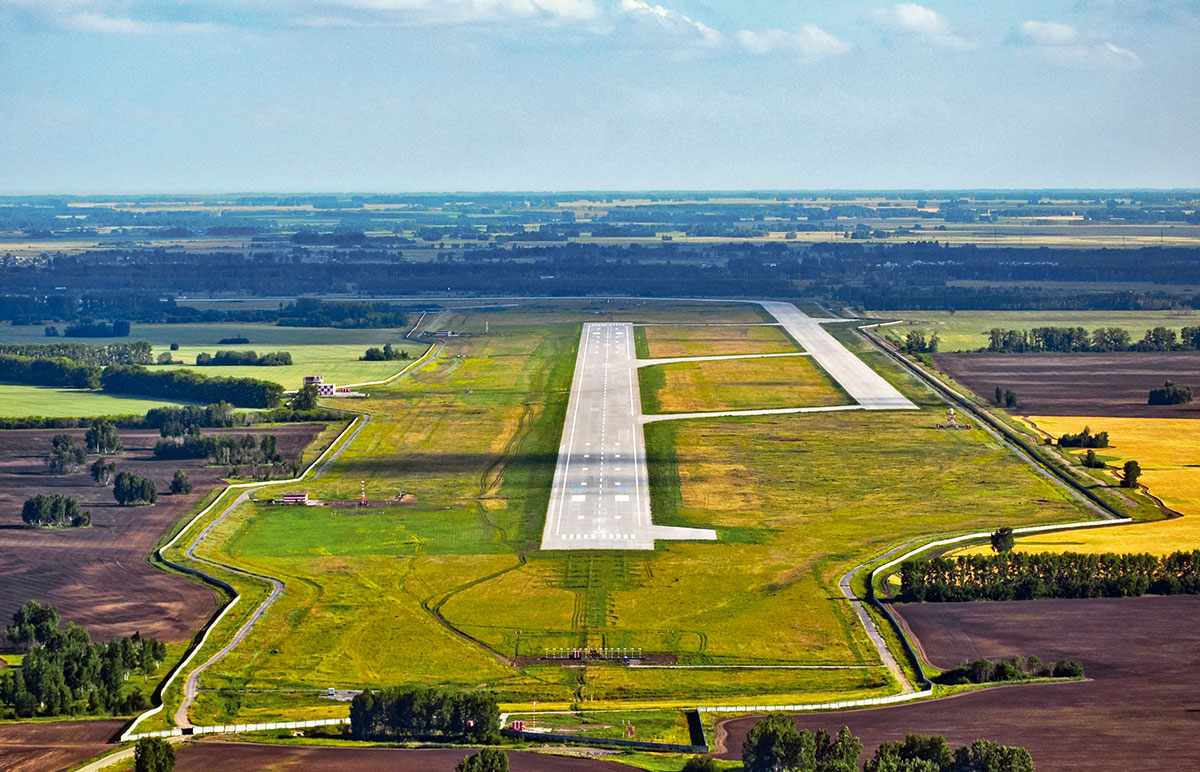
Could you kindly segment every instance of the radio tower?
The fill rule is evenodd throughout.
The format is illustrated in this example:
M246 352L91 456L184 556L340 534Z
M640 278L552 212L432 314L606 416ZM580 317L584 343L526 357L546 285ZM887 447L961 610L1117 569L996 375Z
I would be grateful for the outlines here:
M365 492L365 478L361 483L360 506L365 508L367 505L367 500Z

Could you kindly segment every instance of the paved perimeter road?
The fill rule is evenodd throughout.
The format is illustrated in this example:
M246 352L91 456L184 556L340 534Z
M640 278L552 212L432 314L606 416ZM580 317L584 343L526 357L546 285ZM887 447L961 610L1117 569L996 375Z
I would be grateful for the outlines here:
M787 331L865 410L917 409L915 405L873 370L855 354L844 346L820 326L820 321L804 314L791 303L766 301L761 304Z
M588 323L584 324L541 548L545 550L572 549L654 549L654 539L716 539L713 530L654 526L651 520L644 439L638 420L640 409L632 326L626 323Z

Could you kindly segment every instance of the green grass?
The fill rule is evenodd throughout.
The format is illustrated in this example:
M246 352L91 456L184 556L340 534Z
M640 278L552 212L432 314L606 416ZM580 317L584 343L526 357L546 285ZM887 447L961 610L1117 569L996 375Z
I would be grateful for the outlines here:
M921 329L927 336L935 332L940 338L939 352L974 351L987 346L987 331L994 328L1029 330L1034 327L1053 326L1082 326L1090 330L1100 327L1120 327L1128 330L1135 341L1141 338L1147 330L1157 326L1165 326L1178 331L1181 327L1200 325L1200 316L1173 311L962 311L883 310L871 312L878 318L903 320L902 324L892 325L878 329L879 334L902 340L908 332Z
M643 367L638 370L643 414L839 405L852 403L843 390L809 356L681 362Z
M103 392L10 384L0 384L0 417L85 417L107 415L124 415L143 414L152 408L183 403L164 400L109 394Z
M491 689L509 707L654 705L739 704L765 696L787 703L878 695L895 688L836 585L843 572L902 541L1005 524L1077 520L1079 512L1053 488L981 433L933 431L940 409L901 413L844 412L747 419L704 419L647 427L652 499L657 522L716 528L717 543L664 543L654 552L537 552L583 316L549 308L544 319L533 312L488 314L488 335L482 335L483 315L450 315L438 325L480 332L449 341L443 354L391 387L370 389L371 399L356 403L374 418L323 479L306 486L315 498L356 498L363 478L374 500L408 492L407 504L367 511L244 505L212 532L199 553L283 579L287 589L243 645L203 677L194 721L327 715L336 708L312 695L245 690L420 684ZM613 665L515 667L501 660L568 646L631 647L672 654L684 665L841 665L842 669L630 669ZM261 583L230 577L248 595L221 629L232 631L264 593ZM920 390L905 373L884 370L909 395ZM873 357L861 340L851 337L851 345ZM217 634L205 652L225 639Z
M151 369L179 369L186 366L208 376L254 377L277 382L289 389L299 388L305 375L322 374L327 381L339 384L383 380L406 366L407 361L365 362L358 359L369 346L381 347L388 342L417 359L426 346L404 340L406 329L350 329L282 327L268 324L208 323L171 324L140 324L134 323L129 338L45 338L40 327L32 327L0 325L0 343L42 343L64 341L100 344L144 340L152 344L155 357L165 352L184 364L168 366L153 365ZM289 351L292 355L294 364L290 366L266 367L250 366L194 366L198 353L214 353L218 350L253 351L263 354L273 351ZM250 340L249 344L221 345L218 340L243 336ZM169 345L179 343L179 350L170 352Z
M646 341L645 357L639 350L638 358L662 358L798 352L802 350L782 327L774 326L654 326L635 329L635 342L644 337Z

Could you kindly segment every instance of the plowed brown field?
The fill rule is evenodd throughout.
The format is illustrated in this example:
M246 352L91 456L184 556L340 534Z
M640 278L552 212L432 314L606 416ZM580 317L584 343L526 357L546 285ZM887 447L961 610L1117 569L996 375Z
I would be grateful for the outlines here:
M835 730L846 724L862 739L868 755L883 741L903 739L906 733L942 734L953 744L964 744L981 737L1029 748L1039 772L1114 770L1200 770L1200 623L1200 596L1150 597L1139 598L926 604L904 605L898 609L934 665L948 667L976 658L1035 654L1045 659L1074 658L1083 661L1089 681L1005 687L970 693L953 698L882 709L799 716L802 728ZM732 719L718 726L727 758L739 758L746 733L757 718Z
M56 430L0 431L0 626L7 624L13 612L28 599L53 604L66 619L86 627L96 641L140 631L166 641L188 640L219 606L214 592L197 582L152 568L146 561L160 537L229 471L225 468L206 467L203 460L156 461L151 453L159 437L157 431L121 431L126 453L115 458L118 471L127 470L153 479L161 495L154 507L117 507L110 487L95 486L86 468L72 475L53 475L46 472L45 458ZM56 493L77 497L94 518L91 528L29 529L20 521L23 501L38 493ZM296 425L269 429L277 437L280 451L291 460L324 428L319 425ZM176 469L185 469L194 486L192 494L169 495L170 481ZM84 430L70 430L81 445Z
M71 722L0 724L0 768L6 772L54 772L73 768L83 761L112 749L107 743L124 725L124 721L80 721Z
M991 401L997 386L1012 390L1018 398L1017 413L1027 415L1200 418L1200 399L1188 405L1147 406L1149 389L1161 386L1168 379L1200 393L1200 351L1186 352L1141 352L1060 354L1048 353L1010 355L981 353L934 355L937 366L983 399Z
M341 772L346 769L362 772L453 772L458 762L472 751L453 749L412 750L394 749L301 747L203 741L181 748L178 754L177 772L249 772L294 770L308 772ZM631 766L593 759L509 751L508 755L512 772L630 772Z

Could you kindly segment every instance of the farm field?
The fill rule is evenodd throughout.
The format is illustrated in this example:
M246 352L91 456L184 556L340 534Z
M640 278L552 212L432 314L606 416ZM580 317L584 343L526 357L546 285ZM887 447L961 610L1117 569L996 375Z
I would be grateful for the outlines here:
M259 772L265 769L282 772L289 770L308 772L340 772L351 769L367 772L453 772L459 762L474 751L470 749L405 749L266 745L243 742L205 741L188 743L179 750L176 771L181 772L206 772L217 769L227 772ZM530 752L507 751L512 769L527 772L627 772L632 768L625 764L583 757L573 757Z
M1200 766L1200 736L1195 731L1195 713L1200 707L1192 676L1200 667L1200 634L1194 622L1200 612L1200 598L1187 596L1110 599L1054 600L900 605L897 609L919 641L928 660L943 669L980 657L994 658L1035 654L1046 660L1069 658L1082 660L1088 681L1015 686L971 692L943 700L880 709L799 716L801 728L835 730L846 724L862 739L868 756L883 741L902 740L907 733L943 734L954 745L980 738L1028 747L1039 772L1088 772L1099 769L1194 769ZM718 726L718 741L724 740L723 758L738 758L747 731L757 718L732 719Z
M122 395L116 395L95 391L0 383L0 418L25 417L31 416L56 418L61 417L143 414L152 408L183 403L173 401Z
M155 357L167 352L185 364L166 366L153 365L150 369L192 369L209 376L253 377L277 382L289 389L301 387L304 375L323 374L329 382L348 383L381 380L394 374L405 366L405 361L364 362L358 359L369 346L381 347L387 342L417 358L427 346L404 340L407 329L349 329L275 326L270 324L199 323L175 324L134 324L128 338L45 338L40 327L0 325L0 343L42 343L63 341L99 344L143 340L152 343ZM289 351L292 355L294 365L269 367L249 366L195 366L197 353L214 354L217 350L254 351L260 355L275 351ZM220 339L247 337L249 344L221 345ZM173 343L179 344L179 350L172 352L168 347ZM5 394L9 386L0 386L0 394ZM5 405L0 414L7 414L9 408ZM93 398L102 399L107 395L97 394ZM93 411L85 415L102 414Z
M808 356L683 362L642 367L638 372L643 412L647 414L766 408L803 407L854 404L838 385Z
M920 330L927 334L936 333L940 340L939 351L946 353L976 351L987 345L987 332L993 328L1028 330L1036 327L1055 326L1084 327L1090 330L1100 327L1120 327L1128 330L1134 340L1141 339L1146 331L1157 326L1164 326L1178 331L1182 327L1200 325L1200 314L1172 310L1158 311L974 311L872 310L871 315L878 318L904 320L900 323L883 328L880 333L902 340L909 331Z
M0 597L0 619L8 620L18 607L30 599L56 606L64 618L87 628L95 641L138 632L168 641L186 641L218 607L215 591L187 578L155 569L145 560L163 534L190 511L213 488L221 485L225 468L207 467L200 459L157 461L151 455L159 436L157 431L121 431L126 451L115 459L118 471L128 470L151 478L161 494L155 507L117 507L111 488L96 486L86 469L70 475L48 475L45 464L51 437L63 430L0 431L0 575L4 575L4 592ZM27 529L21 521L22 502L38 493L56 493L78 497L83 508L93 512L92 527L72 529ZM290 458L297 456L320 430L320 425L292 425L267 429L278 437L280 451ZM176 469L185 469L194 487L192 494L170 495L168 486ZM83 430L66 430L82 444Z
M1200 418L1200 401L1185 405L1147 406L1148 391L1169 381L1200 388L1200 352L1188 352L1136 352L1106 353L958 354L934 355L935 365L984 400L991 401L996 386L1014 391L1018 398L1018 405L1007 412L1023 415L1061 416L1121 416L1135 418Z
M1109 431L1111 448L1097 450L1097 455L1117 469L1128 459L1137 459L1143 470L1139 481L1168 506L1184 515L1180 518L1117 527L1023 537L1017 539L1018 548L1023 551L1143 552L1161 555L1181 550L1200 549L1200 467L1196 463L1200 455L1200 434L1193 429L1194 423L1185 419L1144 419L1093 417L1034 417L1029 419L1039 428L1056 436L1066 432L1079 432L1085 424L1091 426L1093 431ZM977 548L963 553L983 552Z
M796 352L800 349L779 326L649 326L636 328L635 333L641 358L659 358ZM641 341L644 337L646 345L643 353Z
M109 739L120 732L125 722L121 720L73 721L5 723L0 724L0 756L5 772L56 772L73 769L86 760L112 750L114 746L108 744Z

